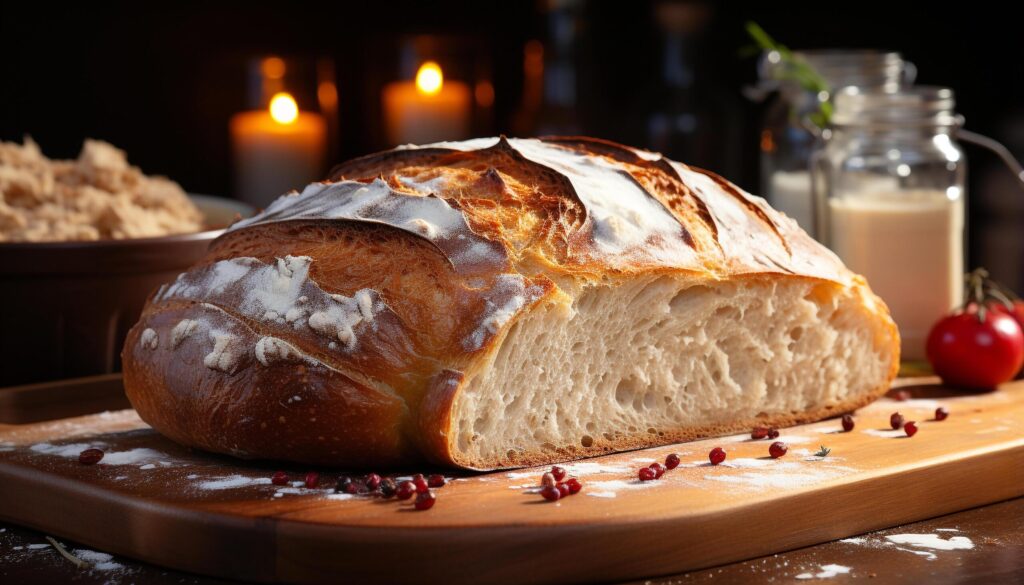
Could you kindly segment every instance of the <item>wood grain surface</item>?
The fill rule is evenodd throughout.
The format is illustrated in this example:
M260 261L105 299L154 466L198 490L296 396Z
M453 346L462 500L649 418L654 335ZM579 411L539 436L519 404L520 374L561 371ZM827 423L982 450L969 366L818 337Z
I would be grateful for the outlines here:
M534 493L543 469L460 476L439 490L436 507L417 513L409 503L332 493L339 470L322 470L322 489L271 486L268 479L277 466L248 463L186 450L153 433L130 410L28 425L0 425L0 514L2 518L107 551L192 572L253 581L334 582L347 579L410 582L588 582L653 577L756 557L931 517L1024 494L1024 382L1017 382L990 393L960 396L938 386L918 383L908 387L910 401L883 399L858 412L855 431L842 434L838 419L781 430L791 449L782 460L767 459L768 441L728 437L608 456L566 466L584 482L584 492L553 504ZM637 468L676 451L684 464L653 483L635 481ZM919 423L920 432L911 439L889 429L888 417L896 409ZM76 454L90 445L103 448L107 455L101 465L80 466ZM719 467L706 464L708 450L722 445L730 457ZM931 420L939 403L951 409L948 421ZM821 444L833 449L826 459L812 455ZM308 469L288 469L298 481Z

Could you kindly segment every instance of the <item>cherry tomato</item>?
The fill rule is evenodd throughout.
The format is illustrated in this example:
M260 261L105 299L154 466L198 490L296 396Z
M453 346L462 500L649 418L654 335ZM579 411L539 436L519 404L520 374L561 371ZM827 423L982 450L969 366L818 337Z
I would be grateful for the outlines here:
M1015 319L1005 312L986 310L983 319L975 306L968 306L968 310L943 317L934 325L927 339L926 350L927 356L935 371L947 385L969 388L989 388L1012 379L1024 363L1024 332Z
M1005 313L1011 315L1021 327L1024 331L1024 300L1018 299L1012 301L1012 308L1007 306L1001 302L995 301L991 301L988 305L989 309L993 311Z

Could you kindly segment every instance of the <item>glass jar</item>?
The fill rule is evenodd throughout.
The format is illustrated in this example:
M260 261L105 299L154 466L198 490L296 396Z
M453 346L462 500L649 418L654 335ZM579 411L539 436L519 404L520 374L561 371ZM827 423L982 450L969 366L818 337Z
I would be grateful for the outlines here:
M809 167L810 156L818 137L827 126L829 116L820 116L831 103L831 93L849 85L871 90L894 91L912 83L917 70L897 53L866 50L815 50L795 52L793 60L784 60L777 51L766 52L759 65L760 89L778 92L766 109L760 139L761 192L773 207L794 219L807 231L814 235ZM814 83L808 83L808 71L798 69L800 65L809 66L824 83L825 89L814 89Z
M955 135L963 120L954 113L954 93L948 88L918 87L892 92L846 87L835 95L831 137L820 143L813 156L816 225L823 241L855 272L865 275L873 289L887 304L901 334L904 360L924 360L926 335L935 321L962 302L965 249L965 160Z

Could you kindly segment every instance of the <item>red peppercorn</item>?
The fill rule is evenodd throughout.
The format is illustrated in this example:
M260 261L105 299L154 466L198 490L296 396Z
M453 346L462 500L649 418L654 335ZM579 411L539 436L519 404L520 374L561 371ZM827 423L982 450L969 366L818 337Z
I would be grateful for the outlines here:
M581 482L576 478L570 478L564 483L568 486L570 494L575 494L580 492L582 488Z
M914 436L918 430L915 421L907 421L903 426L905 432L908 437Z
M910 399L911 395L909 391L905 390L900 390L894 394L897 401L906 401Z
M895 430L899 429L903 426L904 422L904 417L898 412L894 412L890 417L890 422L891 428Z
M779 438L780 434L778 430L774 428L770 428L767 434L767 438L772 439Z
M567 472L563 467L558 466L554 466L551 468L551 472L556 482L560 482L564 480L566 476Z
M638 473L638 477L640 481L650 481L656 479L656 472L649 467L645 467L640 469Z
M417 493L425 493L429 490L429 486L425 477L421 474L417 474L413 476L412 481L416 488Z
M418 493L414 504L415 510L426 510L432 508L436 500L436 496L428 489L427 491Z
M780 458L786 454L788 450L788 445L783 442L775 442L770 445L769 452L770 456L774 459Z
M364 483L366 487L371 491L375 491L380 485L382 480L381 476L375 473L371 473L366 476Z
M842 427L845 432L851 432L855 426L855 422L853 418L850 414L846 414L842 416Z
M720 447L715 447L710 451L709 455L709 459L712 465L717 465L721 463L726 460L726 452Z
M304 482L306 488L312 489L317 487L319 483L319 472L312 471L307 473L305 477Z
M666 470L664 466L656 462L649 465L649 468L653 470L655 474L655 479L660 479Z
M560 494L560 497L566 497L570 495L570 489L568 485L563 482L559 482L556 486Z
M389 478L384 478L380 484L380 491L381 495L385 498L389 498L395 495L397 491L397 486L393 479Z
M557 487L553 486L545 486L541 489L540 493L542 497L549 501L557 501L561 496L561 492Z
M554 486L558 483L555 479L553 474L550 472L545 472L542 476L541 481L541 485L546 487L547 486Z
M674 453L667 456L665 460L665 467L670 470L675 469L680 463L680 457Z
M335 489L335 491L340 493L355 494L359 492L359 486L350 478L346 477L341 479L340 479Z
M271 478L271 484L279 486L287 485L288 481L288 474L283 471L276 471Z
M758 440L763 439L768 436L769 429L765 427L755 427L751 433L751 439Z
M938 407L935 412L935 421L943 421L947 419L949 415L949 410L945 407Z
M95 448L90 448L82 451L79 455L79 463L85 465L92 465L97 463L104 458L104 453L102 450Z
M397 487L396 494L399 500L406 500L411 498L417 491L416 485L411 481L402 481Z
M446 481L443 475L439 474L431 474L427 479L428 486L432 488L437 488L442 487L446 485Z

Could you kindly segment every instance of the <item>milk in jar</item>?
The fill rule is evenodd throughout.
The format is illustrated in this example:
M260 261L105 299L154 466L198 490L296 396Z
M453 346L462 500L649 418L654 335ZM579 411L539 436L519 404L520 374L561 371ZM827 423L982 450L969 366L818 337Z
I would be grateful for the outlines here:
M963 156L953 136L961 120L953 113L953 92L945 88L917 87L891 92L876 92L847 87L836 95L832 135L814 155L814 184L825 190L816 194L818 205L817 219L824 228L825 241L850 269L865 276L872 290L885 301L900 331L902 360L925 360L925 340L935 322L962 303L965 250L965 205Z
M852 270L865 276L874 292L885 300L900 330L904 359L921 359L926 338L931 327L938 318L962 302L964 263L964 202L961 196L948 197L946 192L938 189L914 189L896 192L876 192L861 196L829 199L829 207L832 248Z

